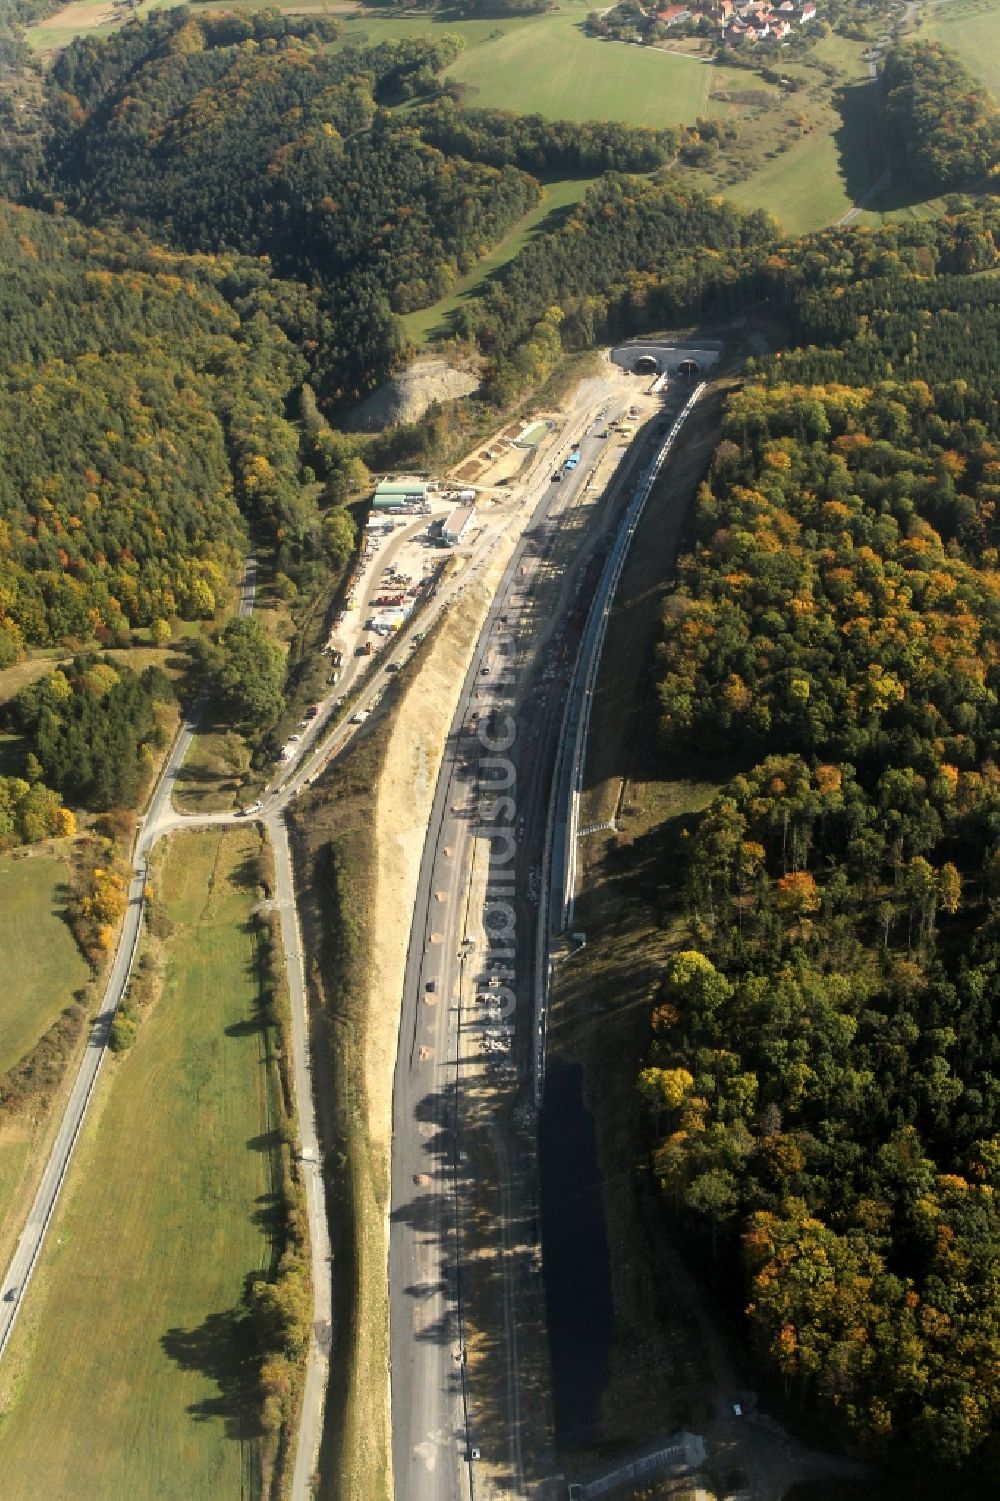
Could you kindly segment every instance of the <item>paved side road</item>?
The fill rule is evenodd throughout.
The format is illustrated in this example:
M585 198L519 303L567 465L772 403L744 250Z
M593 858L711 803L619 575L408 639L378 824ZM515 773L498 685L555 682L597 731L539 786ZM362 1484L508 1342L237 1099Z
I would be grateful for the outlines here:
M314 1297L313 1328L305 1382L292 1485L292 1501L302 1501L312 1495L312 1479L318 1455L329 1372L332 1307L331 1253L322 1164L311 1083L310 1044L303 953L287 830L283 816L275 812L264 819L274 854L276 877L275 899L279 912L290 994L291 1032L295 1095L297 1103L301 1169L304 1181L311 1251Z
M22 1304L24 1293L39 1254L106 1052L113 1017L126 985L139 939L149 855L160 834L171 824L171 799L176 780L191 743L197 721L197 711L181 725L163 768L146 815L136 839L126 915L98 1014L31 1211L4 1280L0 1307L0 1358L4 1351ZM247 616L253 612L256 583L256 557L251 550L246 559L240 591L240 615Z

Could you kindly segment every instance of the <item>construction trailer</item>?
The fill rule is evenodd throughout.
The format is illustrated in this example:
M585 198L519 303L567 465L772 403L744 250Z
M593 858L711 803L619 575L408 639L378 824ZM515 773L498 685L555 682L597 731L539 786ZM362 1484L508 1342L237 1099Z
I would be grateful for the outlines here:
M442 541L447 545L452 546L456 545L467 531L475 518L475 507L470 504L456 507L442 525L441 534Z

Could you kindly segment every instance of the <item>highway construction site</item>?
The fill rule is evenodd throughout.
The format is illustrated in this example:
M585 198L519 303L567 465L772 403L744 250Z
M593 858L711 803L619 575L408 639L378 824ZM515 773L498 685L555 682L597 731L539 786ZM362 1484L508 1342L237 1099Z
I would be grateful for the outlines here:
M535 513L504 568L475 646L449 731L422 858L407 956L395 1083L389 1257L394 1495L414 1498L565 1494L553 1445L535 1136L539 1062L545 1019L538 1002L548 961L544 885L551 877L553 771L566 735L566 696L595 593L643 465L691 394L682 388L670 401L623 399L617 411L599 403L580 438L564 449L561 490L546 476ZM629 448L616 431L630 415L646 427L645 442Z
M292 1495L306 1501L317 1468L325 1495L421 1501L565 1497L567 1448L592 1439L615 1313L600 1281L601 1204L591 1199L592 1241L575 1246L587 1278L574 1290L552 1248L559 1232L538 1166L539 1106L543 1097L550 964L564 964L581 940L565 927L571 912L587 724L603 632L630 538L656 477L651 465L675 437L696 387L650 382L613 366L581 383L560 420L546 419L525 452L508 446L479 484L494 484L446 556L430 549L426 515L405 518L366 546L353 595L333 629L327 694L289 741L273 779L249 812L266 826L278 859L278 892L296 1028L296 1090L305 1124L301 1146L313 1233L314 1324ZM169 755L134 868L137 933L147 855L157 839L186 825L231 822L236 812L189 819L171 810L170 794L194 728L187 723ZM89 1080L18 1288L26 1288L97 1072L137 939L130 929L100 1014ZM558 1070L552 1099L570 1101L579 1083ZM372 630L376 611L403 611L384 632ZM589 1305L574 1329L558 1309L578 1307ZM574 1148L545 1136L542 1155ZM600 1193L593 1172L579 1193ZM315 1228L328 1220L333 1245Z

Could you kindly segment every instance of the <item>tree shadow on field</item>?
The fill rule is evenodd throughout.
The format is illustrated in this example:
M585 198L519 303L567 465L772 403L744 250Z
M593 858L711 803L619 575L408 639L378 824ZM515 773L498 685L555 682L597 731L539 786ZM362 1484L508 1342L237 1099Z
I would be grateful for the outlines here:
M226 1037L236 1038L265 1034L265 1063L270 1057L272 1040L269 1033L274 1024L274 1017L271 1007L273 996L271 978L266 958L260 946L255 943L244 969L256 990L251 1011L240 1019L224 1027ZM244 930L253 936L256 930L256 923L252 919L245 926Z
M262 883L261 861L257 851L248 851L232 868L228 877L231 888L256 894ZM245 827L252 831L255 826L249 819Z
M218 1393L190 1405L187 1410L197 1422L223 1418L226 1438L247 1441L261 1436L260 1411L256 1343L250 1314L243 1305L232 1309L209 1315L203 1323L191 1329L173 1328L161 1336L161 1346L168 1357L183 1370L199 1372L216 1385Z
M255 1202L257 1206L252 1215L253 1222L261 1228L270 1243L273 1255L277 1256L281 1251L285 1221L285 1204L281 1193L269 1192L257 1196Z
M852 203L857 203L883 171L882 145L877 132L878 102L877 84L870 79L842 86L833 92L832 103L841 118L833 137L839 160L839 166L846 194Z
M272 1129L247 1139L245 1145L250 1150L269 1155L279 1150L284 1140L282 1133L276 1129Z

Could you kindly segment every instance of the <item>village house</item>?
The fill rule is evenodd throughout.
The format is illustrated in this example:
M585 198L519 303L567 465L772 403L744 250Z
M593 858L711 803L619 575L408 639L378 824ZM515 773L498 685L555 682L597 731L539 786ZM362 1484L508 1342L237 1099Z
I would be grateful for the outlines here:
M815 18L817 11L815 0L769 0L727 0L693 0L688 4L677 3L665 5L655 10L642 8L640 26L650 27L655 23L668 27L705 20L714 21L719 27L726 44L755 43L769 37L782 40L790 35L793 23L803 24Z

